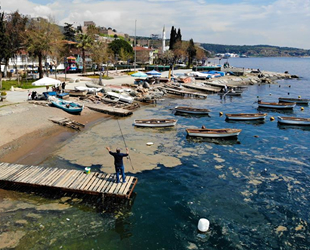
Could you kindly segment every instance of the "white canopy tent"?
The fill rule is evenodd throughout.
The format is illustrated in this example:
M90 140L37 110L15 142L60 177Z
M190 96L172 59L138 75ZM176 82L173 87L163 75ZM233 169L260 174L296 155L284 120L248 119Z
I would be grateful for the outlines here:
M61 84L61 81L59 80L47 77L44 77L32 83L33 86L51 86L53 85L57 87L58 86Z

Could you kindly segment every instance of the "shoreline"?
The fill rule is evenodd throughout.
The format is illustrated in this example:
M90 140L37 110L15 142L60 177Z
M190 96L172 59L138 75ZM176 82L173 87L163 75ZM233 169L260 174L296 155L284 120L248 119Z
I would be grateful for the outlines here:
M69 128L63 127L50 121L49 118L53 117L70 118L86 125L85 130L94 124L105 118L109 119L114 117L85 108L81 116L73 115L67 113L57 108L44 107L40 105L32 104L25 102L20 102L16 104L12 103L8 103L0 109L0 119L4 121L0 123L0 131L2 131L0 146L0 161L4 162L15 163L30 165L37 165L43 162L50 157L64 145L65 141L74 137L75 135L84 133L84 131L78 132ZM225 83L244 86L249 85L260 84L259 79L256 75L249 74L244 77L228 76L221 78L213 79L213 81L219 81ZM275 83L274 80L289 78L287 74L281 73L263 71L264 74L272 80L270 83ZM154 161L150 160L150 165L146 168L142 167L130 172L135 172L156 167L156 157L154 157ZM120 84L119 80L125 82L133 78L125 77L121 77L106 84ZM106 166L101 166L105 172L110 166L109 162ZM109 158L101 158L106 161ZM78 160L72 159L73 163ZM132 150L133 158L135 153ZM171 166L177 163L176 160ZM108 131L113 131L114 127ZM151 152L143 152L147 154Z

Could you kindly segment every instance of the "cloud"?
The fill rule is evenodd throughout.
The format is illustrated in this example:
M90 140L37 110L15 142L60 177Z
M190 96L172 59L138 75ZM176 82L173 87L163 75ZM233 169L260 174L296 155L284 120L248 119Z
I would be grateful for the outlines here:
M188 40L192 38L196 42L227 44L265 44L305 48L309 48L310 32L306 25L310 22L310 0L271 0L267 1L239 0L230 1L178 0L108 0L100 1L86 0L50 1L46 4L35 4L28 0L10 0L2 4L2 9L6 11L15 11L17 5L19 12L34 16L54 16L61 26L66 22L76 25L82 25L84 21L94 21L97 26L112 27L118 31L134 35L136 20L137 36L148 36L152 34L161 34L162 28L165 24L167 38L169 35L171 26L181 29L183 39Z

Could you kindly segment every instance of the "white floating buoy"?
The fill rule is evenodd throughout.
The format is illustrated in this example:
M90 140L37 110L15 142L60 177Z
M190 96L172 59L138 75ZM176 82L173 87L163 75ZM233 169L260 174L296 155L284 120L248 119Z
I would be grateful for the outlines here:
M153 142L147 142L146 145L149 146L153 145Z
M209 230L209 226L210 224L209 220L205 219L206 218L201 218L198 223L198 230L202 232L207 232Z

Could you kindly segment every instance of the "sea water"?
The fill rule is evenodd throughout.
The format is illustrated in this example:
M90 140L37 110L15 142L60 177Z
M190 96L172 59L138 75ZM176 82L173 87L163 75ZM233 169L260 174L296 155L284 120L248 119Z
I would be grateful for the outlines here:
M274 84L253 85L248 87L240 97L227 97L223 99L217 95L210 95L207 99L173 98L160 101L156 105L146 106L135 112L134 116L142 118L161 117L177 118L178 122L175 128L155 132L151 129L136 129L131 126L133 117L122 119L129 131L124 131L126 140L132 145L150 141L150 137L156 141L152 147L157 145L154 155L165 155L177 160L172 166L169 161L158 160L156 167L133 174L139 179L131 205L112 211L101 211L77 198L67 197L48 198L33 194L1 190L0 221L0 240L13 238L16 249L261 249L310 249L309 228L309 166L310 128L294 126L280 126L277 122L277 116L287 116L310 117L309 106L304 106L303 112L300 105L292 111L260 110L269 114L264 122L228 122L219 113L257 113L257 102L258 97L264 101L277 101L279 97L295 97L310 98L309 85L310 58L230 58L229 62L231 66L297 74L301 79L281 80ZM42 165L49 166L60 166L82 169L86 167L78 162L86 159L96 161L96 151L103 153L106 145L102 140L108 136L104 129L106 121L102 121L92 127L77 138L73 138L68 147L82 147L78 157L67 159L62 152L66 152L66 145L56 156L46 160ZM217 140L187 138L185 128L190 127L201 127L204 124L207 128L236 128L243 129L237 140ZM210 116L182 116L174 114L172 110L176 105L187 105L211 109ZM203 234L196 229L200 218L207 218L210 222L210 230ZM130 163L126 160L126 168L131 169ZM115 140L122 140L120 134Z

